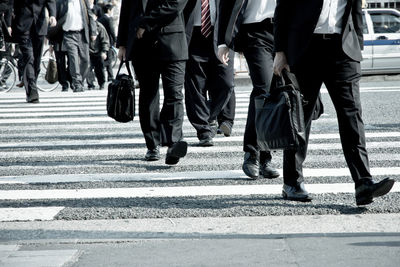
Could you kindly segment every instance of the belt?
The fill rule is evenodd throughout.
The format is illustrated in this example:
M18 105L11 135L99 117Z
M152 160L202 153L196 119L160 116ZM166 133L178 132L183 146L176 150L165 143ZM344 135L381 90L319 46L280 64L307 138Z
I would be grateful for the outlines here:
M341 35L337 33L333 33L335 34L313 34L313 37L317 39L324 40L335 40L339 39Z
M78 30L74 31L70 30L68 31L64 31L67 33L79 33L83 30Z

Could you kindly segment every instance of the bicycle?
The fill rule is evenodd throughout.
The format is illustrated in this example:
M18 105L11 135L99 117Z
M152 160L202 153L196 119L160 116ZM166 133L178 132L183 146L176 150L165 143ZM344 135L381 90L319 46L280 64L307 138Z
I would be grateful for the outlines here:
M16 64L15 59L9 56L4 56L0 61L0 93L5 93L11 90L14 86L16 82L17 77Z
M4 55L0 62L0 93L4 93L8 92L15 86L17 79L17 71L18 73L17 60L9 55ZM50 59L55 59L51 56L43 56L41 60L40 71L38 77L37 87L39 91L45 92L49 92L55 90L59 86L59 82L52 84L48 83L45 79L46 72L48 63Z

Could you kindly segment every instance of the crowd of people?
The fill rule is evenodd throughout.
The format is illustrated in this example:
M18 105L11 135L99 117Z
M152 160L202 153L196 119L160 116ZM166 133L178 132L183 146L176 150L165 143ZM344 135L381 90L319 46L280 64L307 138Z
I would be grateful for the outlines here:
M114 7L119 7L119 2L114 0L32 0L1 0L0 5L1 26L0 35L0 47L2 43L8 56L12 56L10 51L14 50L14 57L18 59L18 69L21 82L17 86L26 88L26 99L28 103L39 103L39 97L37 83L44 43L48 42L51 54L55 57L57 64L58 81L62 86L62 91L66 91L70 88L74 92L84 92L84 82L87 82L87 90L95 89L95 80L97 80L98 88L104 89L106 81L113 80L113 63L116 59L112 50L116 43ZM15 44L15 49L11 44Z
M387 178L375 183L370 172L363 124L359 89L361 52L363 46L361 0L313 0L309 1L269 0L122 0L119 18L118 35L112 32L113 27L110 19L113 4L83 0L14 0L14 16L16 26L12 33L19 37L19 43L25 64L24 79L28 102L38 102L35 76L45 33L44 10L47 6L50 27L62 24L60 35L51 41L57 58L68 58L67 64L58 59L60 73L66 73L60 81L64 90L68 90L68 80L75 93L82 91L84 78L88 78L88 86L92 88L93 82L88 77L88 71L94 69L100 88L104 88L106 62L110 55L110 46L116 45L119 49L119 60L131 61L140 86L139 103L139 118L147 149L144 159L148 161L160 160L160 146L168 146L164 163L175 166L187 153L187 143L184 139L182 128L185 104L188 119L196 130L200 147L214 146L213 138L218 131L226 136L231 135L235 112L234 75L234 52L241 52L246 60L253 87L250 98L243 142L244 160L241 168L250 179L280 177L279 172L273 167L271 150L260 150L257 140L254 97L268 93L273 75L280 75L283 69L293 72L297 78L306 104L304 108L307 140L296 149L285 150L283 157L283 184L282 194L285 199L300 201L310 201L311 197L305 188L302 166L306 156L311 123L322 83L326 85L336 110L344 155L355 185L356 205L368 205L374 198L387 194L391 189L395 180ZM159 81L161 77L165 97L160 110ZM108 79L112 76L112 68L107 67Z

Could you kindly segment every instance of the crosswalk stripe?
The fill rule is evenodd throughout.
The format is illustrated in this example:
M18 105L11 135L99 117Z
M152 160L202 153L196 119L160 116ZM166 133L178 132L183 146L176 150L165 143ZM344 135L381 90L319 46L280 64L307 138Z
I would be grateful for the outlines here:
M281 194L282 190L282 185L221 185L217 186L195 186L173 187L155 187L133 188L107 188L85 189L64 189L42 190L4 190L0 191L0 200L28 200L51 199L85 199L124 198L142 198L165 197L211 196L244 195L274 195ZM320 194L331 193L335 194L344 193L354 193L354 183L338 183L336 184L307 184L307 190L313 194ZM390 192L400 192L400 184L396 183Z
M144 141L143 138L130 138L128 139L106 140L95 140L97 139L87 140L61 141L32 142L12 142L0 143L0 148L7 148L34 147L38 148L43 147L59 146L66 147L93 146L134 145L143 145ZM342 143L322 143L320 144L308 144L308 150L333 150L342 149ZM373 142L368 142L367 148L371 149L374 148L400 148L400 141L391 141ZM193 146L189 148L189 152L202 153L207 152L218 152L221 148L220 146L202 147ZM243 137L239 136L234 136L230 137L218 137L214 138L214 142L218 143L221 142L225 143L228 142L239 142L243 140ZM185 138L191 144L195 144L199 141L195 137ZM231 147L225 148L224 146L223 151L229 150L231 152L241 149L240 147ZM140 148L132 148L132 152L138 152L143 150Z
M0 184L23 184L46 183L64 183L81 182L114 181L163 181L186 180L197 180L220 179L247 179L248 177L244 174L242 170L226 170L222 171L201 171L185 172L163 173L158 172L132 173L121 173L117 174L113 173L74 174L64 175L60 174L56 175L28 175L20 176L0 177ZM305 177L340 177L345 176L350 177L350 171L346 168L323 168L315 169L305 168L303 171ZM381 168L371 168L371 172L373 176L377 176L400 175L400 167L383 167ZM282 173L281 169L277 170Z
M0 222L9 221L25 221L30 220L28 221L41 220L53 220L55 215L57 215L65 207L29 207L25 208L0 208Z

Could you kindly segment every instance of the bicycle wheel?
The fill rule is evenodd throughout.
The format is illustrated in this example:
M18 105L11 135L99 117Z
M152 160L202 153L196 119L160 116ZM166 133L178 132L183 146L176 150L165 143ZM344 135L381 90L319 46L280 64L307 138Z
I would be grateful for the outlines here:
M17 76L16 71L13 65L8 60L4 59L0 61L0 93L4 93L10 91L13 87L15 85Z
M45 50L42 55L42 58L54 58L54 56L53 56L51 52L50 54L50 49L49 48ZM44 68L47 68L47 64L46 66L44 61L41 61L41 66L42 64Z
M118 60L118 53L116 48L114 47L111 48L112 53L111 51L112 55L112 61L111 63L113 68L114 68Z
M59 85L59 83L58 82L54 83L50 83L46 81L45 77L49 60L54 58L52 57L43 56L41 60L40 69L39 76L38 74L37 86L39 90L45 92L49 92L55 90Z

